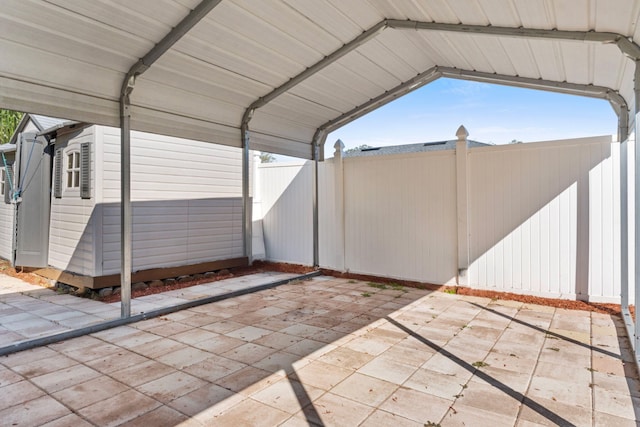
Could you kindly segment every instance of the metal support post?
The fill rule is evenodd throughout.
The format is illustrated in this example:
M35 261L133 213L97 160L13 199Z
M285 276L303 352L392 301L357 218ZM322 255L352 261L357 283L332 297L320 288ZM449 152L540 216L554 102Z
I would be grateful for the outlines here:
M243 126L241 130L243 144L242 159L242 188L243 208L242 212L243 224L243 236L244 256L248 258L249 265L252 263L252 226L251 203L249 184L250 175L249 172L250 166L249 162L250 138L250 133L247 126Z
M159 42L130 68L123 81L120 97L121 154L121 317L126 318L131 317L131 281L132 259L132 210L130 196L131 187L130 174L130 122L131 118L130 103L130 95L133 90L136 77L144 73L163 55L192 28L222 1L220 0L203 0Z
M628 225L628 140L624 139L620 144L620 215L621 251L621 307L623 311L628 311L629 307L629 261L628 234L629 230Z
M313 267L319 267L319 224L318 201L318 195L319 183L318 175L320 151L318 143L318 138L314 136L313 143L313 151L312 155L313 161L313 186L312 193L313 215Z
M135 77L131 77L123 89L123 91L120 102L121 106L121 318L127 318L131 316L131 282L132 260L132 210L131 201L130 156L130 94L133 89Z
M635 174L634 178L635 186L634 190L635 194L635 216L634 220L635 226L635 275L634 279L636 316L634 327L633 344L636 366L640 366L640 312L637 311L640 304L640 221L638 221L640 214L640 150L638 146L638 141L640 133L640 60L636 58L635 65L634 86L635 104L634 119L635 135L634 140L635 156L634 160L635 166Z

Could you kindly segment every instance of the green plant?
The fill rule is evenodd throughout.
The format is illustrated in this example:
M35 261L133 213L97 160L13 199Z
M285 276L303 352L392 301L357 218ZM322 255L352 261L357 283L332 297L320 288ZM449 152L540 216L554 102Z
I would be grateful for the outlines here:
M547 349L554 351L559 352L560 349L555 347L551 347Z
M381 283L369 282L368 285L369 286L373 288L381 289L382 290L387 289L387 285Z
M357 283L356 280L351 279L351 280L348 281L348 283L352 284Z
M424 423L424 427L441 427L441 424L430 421L426 421L428 422Z
M471 365L477 368L485 367L490 366L490 365L482 361L476 361Z
M390 283L389 286L394 290L404 290L404 287L401 285L397 283Z
M457 294L457 289L455 288L448 288L444 290L444 293L453 294Z
M363 297L371 297L371 294L366 292L365 292L361 294Z
M19 124L24 114L19 112L8 110L0 109L0 144L8 143Z

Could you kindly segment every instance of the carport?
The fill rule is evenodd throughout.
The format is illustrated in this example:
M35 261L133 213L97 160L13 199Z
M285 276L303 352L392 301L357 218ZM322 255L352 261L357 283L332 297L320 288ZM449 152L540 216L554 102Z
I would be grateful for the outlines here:
M637 133L640 89L640 35L636 26L640 4L633 0L622 0L612 4L579 1L535 2L505 0L461 2L323 1L289 1L255 2L236 0L137 1L130 3L53 0L45 2L6 1L1 15L0 56L0 107L112 126L121 127L121 249L122 317L130 317L131 257L131 224L129 135L132 129L207 141L243 148L244 254L251 255L251 226L249 184L249 148L321 161L326 134L389 102L440 77L474 80L607 99L619 116L618 136L622 146L622 183L627 182L626 149ZM634 195L622 185L622 289L621 302L638 361L640 356L639 321L633 325L629 312L629 286L635 286L636 308L640 302L640 270L629 280L629 265L640 265L640 227L636 226L636 242L627 242L629 224L627 200L640 201L640 174L636 174ZM314 196L314 262L318 264L317 178L311 190ZM461 270L468 266L468 255L459 250L458 265ZM635 259L629 260L629 244L636 248ZM636 171L640 165L640 151L636 151Z

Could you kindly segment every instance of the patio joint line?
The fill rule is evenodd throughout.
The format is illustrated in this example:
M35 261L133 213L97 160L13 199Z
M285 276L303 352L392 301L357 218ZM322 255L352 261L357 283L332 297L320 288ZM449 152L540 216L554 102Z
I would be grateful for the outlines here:
M132 316L99 323L82 328L72 330L52 335L24 341L0 348L0 357L18 352L43 346L113 328L157 317L198 306L269 289L293 282L312 278L321 275L321 271L317 270L313 272L265 284L208 297L203 298L172 306L157 309L144 313Z

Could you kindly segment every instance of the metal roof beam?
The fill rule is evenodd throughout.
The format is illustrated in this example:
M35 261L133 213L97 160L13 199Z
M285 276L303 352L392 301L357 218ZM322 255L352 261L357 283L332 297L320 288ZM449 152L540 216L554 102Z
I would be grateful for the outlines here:
M338 128L357 119L382 106L431 82L439 78L440 74L437 67L433 67L426 71L419 74L413 78L395 87L343 114L338 117L327 122L320 127L325 133L329 133Z
M572 40L590 42L609 43L616 44L621 51L632 59L640 59L640 47L628 38L618 33L589 31L572 31L522 28L456 24L450 24L431 22L426 22L407 20L400 20L390 19L386 21L389 28L401 29L426 30L450 32L457 32L471 34L482 34L486 35L531 38L553 39L560 40Z
M179 23L175 27L146 54L131 67L126 76L123 83L122 93L124 94L129 86L133 86L132 79L148 70L153 63L154 63L213 9L223 0L203 0Z
M608 87L579 84L541 79L530 78L466 70L449 67L437 67L443 77L504 85L562 93L603 99L608 100L612 105L618 115L620 111L620 107L627 104L623 97L616 91Z
M635 60L640 59L640 47L627 37L617 33L589 31L573 31L538 29L441 23L407 20L385 19L364 32L332 53L275 89L255 101L246 109L242 119L241 127L246 130L255 110L263 106L326 67L373 38L387 28L402 30L418 30L452 32L498 36L563 40L571 40L588 42L616 44L624 54ZM394 97L403 96L401 90L407 89L412 86L408 81L397 87L384 93L359 107L363 111L356 118L388 102L388 93L399 93ZM576 92L590 92L585 96L595 96L610 100L618 114L619 110L616 105L622 105L623 100L621 96L611 89L606 89L607 97L597 96L598 90L588 91L585 86L578 89L580 85L576 85ZM551 82L547 81L548 85L543 85L545 90L552 90L564 86L563 90L555 90L564 93L571 93L571 84L562 82ZM349 122L355 111L353 110L335 119L335 127L330 124L334 129ZM502 79L503 84L507 84L507 79Z
M131 120L130 101L130 95L134 88L136 77L142 74L214 8L219 4L222 0L203 0L196 7L146 54L131 67L123 80L119 100L120 108L121 151L120 155L121 165L121 204L120 208L121 230L120 236L121 260L120 278L121 286L121 318L128 318L131 314L131 283L132 261L132 218L130 160L131 155L130 146L130 124Z
M286 92L295 86L338 60L350 52L356 49L363 44L375 37L387 27L387 21L383 20L358 36L321 60L303 71L269 93L253 102L246 110L243 116L241 126L246 127L251 119L254 111L270 102L272 100Z
M314 136L314 142L323 145L327 134L396 99L442 77L483 82L525 88L557 92L567 94L604 99L610 102L619 118L619 136L624 137L629 119L621 117L628 114L628 106L624 98L617 92L607 87L569 83L564 82L488 73L447 67L436 66L370 100L332 120L325 123L318 128Z

